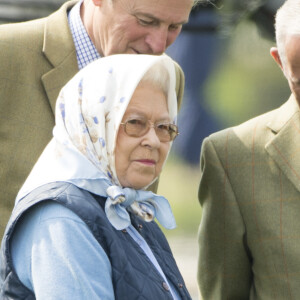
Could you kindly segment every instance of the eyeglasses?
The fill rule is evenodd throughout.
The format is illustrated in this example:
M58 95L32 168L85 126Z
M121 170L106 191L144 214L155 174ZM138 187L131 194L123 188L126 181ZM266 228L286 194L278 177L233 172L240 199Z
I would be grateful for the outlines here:
M169 142L174 140L179 133L178 134L178 129L176 125L168 123L159 123L153 124L150 120L144 119L130 119L125 122L120 124L124 126L125 133L129 136L134 137L140 137L146 134L150 129L150 128L154 128L157 136L161 142Z

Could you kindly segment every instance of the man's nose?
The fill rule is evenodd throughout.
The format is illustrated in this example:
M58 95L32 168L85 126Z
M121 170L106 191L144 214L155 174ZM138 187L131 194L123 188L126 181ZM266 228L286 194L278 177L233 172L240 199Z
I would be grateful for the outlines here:
M166 48L167 48L168 30L169 29L162 27L158 27L160 28L155 28L148 34L146 38L146 42L150 48L152 52L152 54L156 55L160 55L165 52Z

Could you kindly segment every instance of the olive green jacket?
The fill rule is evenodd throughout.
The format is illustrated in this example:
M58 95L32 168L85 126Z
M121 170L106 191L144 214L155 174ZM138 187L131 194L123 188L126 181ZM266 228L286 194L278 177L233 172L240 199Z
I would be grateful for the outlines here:
M199 257L198 280L204 300L234 299L238 300L300 299L300 112L296 100L292 97L280 108L253 119L239 126L227 129L212 135L205 140L202 150L201 167L202 172L199 193L199 198L203 209L199 233Z
M0 159L0 237L1 237L14 204L14 200L18 191L22 185L39 156L51 138L54 124L54 115L56 99L60 90L78 70L75 48L68 24L67 12L77 1L65 3L59 10L48 17L42 19L16 24L0 25ZM177 91L179 104L182 98L184 79L181 69L177 66Z

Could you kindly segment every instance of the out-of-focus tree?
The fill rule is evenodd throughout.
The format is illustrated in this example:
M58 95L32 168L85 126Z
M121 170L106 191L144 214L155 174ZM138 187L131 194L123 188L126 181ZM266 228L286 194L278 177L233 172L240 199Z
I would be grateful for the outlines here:
M274 35L274 17L278 8L284 3L284 0L229 0L215 1L203 0L214 4L221 18L220 26L219 30L225 35L229 35L233 32L233 28L237 26L240 22L246 19L249 19L255 22L259 29L265 37L273 39Z
M38 18L43 17L48 15L60 7L65 0L0 0L0 23L19 22Z

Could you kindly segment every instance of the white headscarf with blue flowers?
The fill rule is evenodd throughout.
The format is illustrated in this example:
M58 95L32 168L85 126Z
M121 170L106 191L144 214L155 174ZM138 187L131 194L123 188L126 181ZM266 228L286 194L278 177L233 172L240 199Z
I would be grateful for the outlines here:
M112 225L117 229L123 229L130 226L129 209L144 219L150 222L155 216L163 226L170 229L175 227L175 221L168 202L164 197L158 196L151 192L121 187L117 177L115 166L115 150L118 130L124 114L135 90L143 76L154 64L159 63L163 65L169 73L168 102L169 117L175 124L177 113L177 101L175 89L176 78L173 60L166 56L134 55L119 54L102 58L90 64L71 79L60 92L56 105L56 124L53 131L53 138L47 146L17 196L17 202L33 190L38 187L48 183L61 181L68 182L93 193L107 198L105 205L106 214Z

